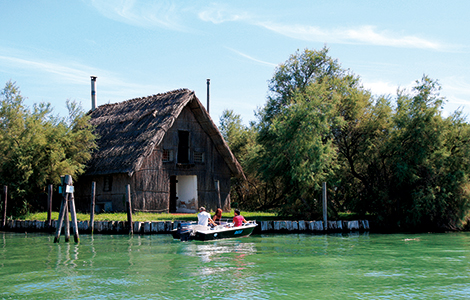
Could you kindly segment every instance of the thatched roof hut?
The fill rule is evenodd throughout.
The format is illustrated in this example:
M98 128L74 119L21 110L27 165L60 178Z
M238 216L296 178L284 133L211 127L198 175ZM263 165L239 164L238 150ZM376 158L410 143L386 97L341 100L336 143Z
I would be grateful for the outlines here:
M166 209L171 211L169 182L171 176L198 176L198 197L195 201L215 208L214 194L226 193L224 207L229 208L229 183L226 176L244 177L242 168L230 150L216 126L194 92L187 89L181 89L147 97L134 99L114 104L103 105L90 112L91 124L95 126L95 132L99 137L97 150L88 164L84 178L103 181L103 185L109 184L109 180L123 184L128 181L133 187L133 196L138 198L135 205L143 210L150 206L162 211ZM176 145L182 138L177 136L179 131L184 131L191 135L187 142L189 151L198 151L184 163L175 158L172 164L164 159L166 148L176 153L184 151ZM222 190L215 191L210 179L214 176L225 182L220 184ZM141 184L146 176L151 176L153 184ZM103 192L101 201L109 202L112 197L106 198ZM199 152L205 154L205 161L201 161ZM121 206L112 203L113 209ZM141 195L143 202L139 204ZM154 201L153 205L147 204Z

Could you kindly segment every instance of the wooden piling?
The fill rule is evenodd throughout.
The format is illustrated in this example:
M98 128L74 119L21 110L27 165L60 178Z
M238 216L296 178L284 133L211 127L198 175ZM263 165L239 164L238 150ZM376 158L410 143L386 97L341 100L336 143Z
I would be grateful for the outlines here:
M93 234L94 230L94 218L95 208L96 182L93 181L92 184L91 198L90 217L90 222L91 234Z
M64 191L62 191L62 200L60 209L59 214L58 224L57 224L55 237L54 242L55 243L59 242L61 232L64 219L67 206L67 196L64 189Z
M220 190L220 185L219 180L216 180L215 183L217 193L218 201L218 208L221 208L222 209L221 199Z
M2 228L4 228L6 227L7 211L7 206L8 190L8 186L5 185L3 188L3 209L2 224Z
M133 234L133 230L132 213L131 197L130 188L130 184L126 185L126 205L127 215L129 227L129 234Z
M65 242L69 242L70 240L70 229L69 210L69 205L70 195L68 194L66 194L67 202L66 200L65 209L64 232Z
M70 197L69 206L71 215L72 227L74 235L74 239L75 243L79 243L79 234L77 220L75 205L74 200L74 193L72 193L68 196Z
M323 193L322 197L323 207L323 226L325 229L326 230L328 229L327 216L327 189L326 182L323 182Z
M52 208L53 190L53 186L54 185L50 184L48 185L48 189L47 208L47 217L46 226L49 230L52 226L52 221L51 217L52 213Z

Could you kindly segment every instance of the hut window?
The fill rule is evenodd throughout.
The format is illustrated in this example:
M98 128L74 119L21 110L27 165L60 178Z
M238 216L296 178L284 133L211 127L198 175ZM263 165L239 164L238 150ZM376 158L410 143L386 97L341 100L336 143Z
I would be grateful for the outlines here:
M187 131L178 131L178 140L179 138L178 147L178 155L177 160L178 158L178 163L189 163L189 145L190 147L189 140L189 132Z
M103 187L103 191L108 192L112 190L112 176L105 176L104 179Z
M203 163L204 161L204 152L200 152L196 151L194 153L194 162L197 163Z
M162 157L162 161L165 162L170 162L174 160L173 155L173 150L171 149L163 149Z

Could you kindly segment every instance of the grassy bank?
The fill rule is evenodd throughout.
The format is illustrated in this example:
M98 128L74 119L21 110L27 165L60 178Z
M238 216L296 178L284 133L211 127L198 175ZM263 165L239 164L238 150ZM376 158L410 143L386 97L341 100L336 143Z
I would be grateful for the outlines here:
M197 221L197 216L195 213L191 214L181 214L159 213L149 213L137 212L133 214L133 221L147 222L160 221L173 221L178 220L193 221ZM248 220L256 220L260 221L265 220L275 220L279 219L275 213L259 212L242 212L240 213ZM127 213L99 213L94 216L94 221L127 221ZM41 212L39 213L34 213L18 218L20 220L30 220L47 221L47 212ZM90 214L77 213L77 221L88 221L90 218ZM232 219L234 215L233 210L230 212L226 212L222 214L223 219ZM52 212L52 219L58 220L59 212Z
M191 214L181 214L159 213L151 213L137 212L133 214L133 221L145 222L185 220L186 221L197 221L197 216L195 213ZM253 212L241 211L241 214L248 220L266 221L269 220L296 220L295 218L283 217L279 217L275 212ZM123 212L121 213L103 213L95 214L95 221L127 221L127 214ZM370 220L374 217L370 215L365 216L361 216L351 213L339 213L337 218L329 218L329 220L349 220L366 219ZM38 213L33 213L17 218L19 220L30 220L47 221L47 212L40 212ZM87 221L91 218L89 214L77 213L77 217L78 221ZM232 219L234 215L233 210L222 214L223 219ZM52 219L57 220L59 213L57 212L52 212ZM321 221L321 216L316 219ZM215 213L211 212L211 216Z

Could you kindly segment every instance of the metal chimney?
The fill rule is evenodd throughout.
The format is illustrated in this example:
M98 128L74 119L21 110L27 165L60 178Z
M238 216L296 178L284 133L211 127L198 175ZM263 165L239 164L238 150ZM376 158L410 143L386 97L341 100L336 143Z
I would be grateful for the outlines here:
M91 107L92 105L91 109L93 112L96 108L96 92L95 87L97 76L91 76Z
M207 104L206 108L208 113L209 113L210 95L210 79L207 79Z

